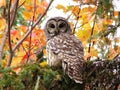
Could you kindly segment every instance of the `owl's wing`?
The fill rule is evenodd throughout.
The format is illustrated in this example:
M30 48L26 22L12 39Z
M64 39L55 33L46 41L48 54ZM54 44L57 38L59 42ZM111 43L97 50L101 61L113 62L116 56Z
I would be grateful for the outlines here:
M84 63L83 62L78 59L80 58L76 58L72 59L74 58L69 58L69 62L68 60L64 60L62 63L62 66L65 73L68 74L69 77L77 83L81 83L82 85L83 81L82 74L83 70L84 66L83 68L84 64L83 66Z

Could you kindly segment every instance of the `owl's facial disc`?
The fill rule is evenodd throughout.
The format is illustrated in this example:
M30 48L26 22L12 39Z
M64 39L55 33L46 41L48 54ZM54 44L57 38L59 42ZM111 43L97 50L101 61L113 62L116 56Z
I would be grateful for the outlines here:
M58 22L58 30L63 33L65 33L67 30L67 23L61 20L61 21Z
M57 24L55 20L53 20L49 21L49 23L47 25L47 30L51 37L52 36L56 36L54 35L58 34Z

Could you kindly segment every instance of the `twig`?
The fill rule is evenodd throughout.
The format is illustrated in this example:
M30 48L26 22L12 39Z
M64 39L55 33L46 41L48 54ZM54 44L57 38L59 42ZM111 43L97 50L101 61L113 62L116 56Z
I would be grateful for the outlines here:
M30 38L28 50L28 57L26 61L26 63L27 63L30 57L31 49L32 36L32 32L31 30L30 37ZM35 17L36 7L36 0L34 0L33 8L34 6L33 11L32 22L31 20L32 24L31 27L33 25Z
M2 17L5 18L6 18L6 7L5 6L1 8L3 9L2 12Z
M69 14L66 20L70 20L68 19L72 16L72 12L70 15Z
M12 8L12 14L10 11L11 4L11 0L10 0L8 8L8 24L7 29L8 27L8 39L10 52L9 58L7 63L7 67L9 67L10 66L12 61L13 53L11 42L11 39L10 30L14 22L16 15L18 5L19 1L20 0L16 0Z
M3 54L3 50L4 52L3 48L4 48L7 37L8 36L9 42L9 48L11 53L12 50L10 40L10 34L9 35L7 34L10 33L10 9L11 4L11 0L10 0L8 8L8 23L5 30L5 33L2 39L2 43L0 47L0 60L2 60ZM12 10L14 9L13 7ZM17 1L18 0L16 0L16 1Z
M81 25L78 27L81 27L88 23L89 22L86 22Z
M50 6L54 0L51 0L51 1L45 11L41 16L42 17L39 17L37 21L35 22L37 23L35 23L31 26L28 28L28 31L25 35L15 46L12 51L13 53L19 46L26 38L31 32L34 28L41 20L44 16L48 10ZM12 59L10 58L12 57L11 55L8 61L7 67L9 67L11 64ZM17 8L16 7L16 9L17 9Z
M51 0L48 6L45 11L38 19L33 25L33 27L32 25L29 29L28 27L28 31L21 40L17 43L13 49L14 52L19 46L26 38L31 32L38 23L40 22L47 12L49 8L54 0Z
M10 0L8 6L8 22L7 26L8 34L8 43L10 56L10 59L12 59L12 54L13 56L12 51L11 38L10 32L11 26L10 24L12 23L10 23L11 21L10 9L11 5L11 0ZM8 62L9 62L9 61L8 60Z
M93 26L91 30L93 30L91 32L91 36L89 37L92 37L93 34L96 21L95 22L96 19L96 15L93 23ZM90 53L91 43L91 39L90 40L88 49L88 53ZM90 56L89 58L86 60L90 60Z
M19 0L16 0L12 8L12 10L10 16L11 14L10 19L11 17L10 26L14 25L13 24L16 16L16 14L18 7Z
M33 28L40 22L47 12L49 8L54 0L51 0L48 6L45 11L41 16L42 17L39 17L37 21L35 22L37 23L34 23L32 28Z
M37 76L37 80L35 85L35 89L33 90L38 90L39 89L40 77L41 76Z
M75 30L78 23L79 15L81 10L80 8L77 14L77 20L75 24L75 26L73 30L73 34L75 34ZM81 7L81 3L79 6Z
M5 31L5 33L2 39L2 42L0 46L0 64L2 59L3 56L3 53L4 49L3 51L5 44L7 38L8 28L6 26Z
M25 0L17 7L19 8L27 1Z

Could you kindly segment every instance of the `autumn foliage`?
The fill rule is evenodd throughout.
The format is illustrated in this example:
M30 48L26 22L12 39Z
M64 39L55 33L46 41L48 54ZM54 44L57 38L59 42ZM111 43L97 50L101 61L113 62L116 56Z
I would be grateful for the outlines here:
M14 17L15 17L15 19L13 23L12 27L10 27L10 42L8 38L7 38L4 40L3 38L8 36L5 36L5 30L7 29L6 27L9 21L8 19L7 15L5 18L6 13L7 14L7 10L10 8L7 8L7 4L4 3L6 3L5 0L1 0L1 4L0 2L1 8L1 16L0 29L1 31L0 36L1 40L0 43L3 44L3 42L2 40L6 41L5 42L3 47L1 46L3 48L1 60L4 64L4 66L6 66L9 59L10 54L10 50L9 46L13 49L18 42L25 36L29 29L32 25L38 18L38 17L44 13L46 8L48 5L49 4L45 1L42 1L42 2L38 0L22 0L18 1L17 11ZM45 47L45 37L43 31L44 30L40 28L39 29L40 25L38 25L34 27L33 30L31 30L30 34L25 38L23 42L21 42L17 49L13 51L14 53L14 55L12 57L12 63L11 61L10 65L15 66L19 64L22 64L32 60L34 63L36 59L36 56L34 52L37 48L41 49L42 52L44 45ZM12 8L16 2L16 0L11 0L11 5L10 9L13 9ZM12 10L10 10L11 17L10 19L12 19L12 15L11 13L13 13ZM6 12L4 13L3 14L4 9ZM8 44L11 43L11 46ZM9 2L10 4L10 1Z
M41 28L43 21L49 17L50 16L46 13L50 10L48 10L51 5L55 0L51 0L50 2L46 2L49 0L0 0L0 63L3 68L10 67L15 67L13 70L18 73L21 69L21 65L29 64L30 63L36 63L38 62L43 69L46 65L46 50L45 52L46 41L43 30L43 28ZM57 4L55 8L58 10L62 10L64 14L68 14L68 18L67 18L76 37L81 40L82 43L84 47L84 53L85 51L84 57L86 61L93 60L98 58L103 59L112 60L116 55L120 53L120 37L115 37L115 34L117 29L120 25L120 13L119 11L115 11L112 2L112 0L70 0L76 2L76 5L70 5L66 6L59 4Z

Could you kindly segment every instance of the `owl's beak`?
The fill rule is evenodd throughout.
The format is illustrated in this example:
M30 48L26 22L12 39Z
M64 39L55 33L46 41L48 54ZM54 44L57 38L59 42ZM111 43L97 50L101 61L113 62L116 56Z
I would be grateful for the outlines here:
M58 34L59 32L58 28L57 30L56 28L55 33Z

